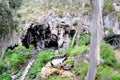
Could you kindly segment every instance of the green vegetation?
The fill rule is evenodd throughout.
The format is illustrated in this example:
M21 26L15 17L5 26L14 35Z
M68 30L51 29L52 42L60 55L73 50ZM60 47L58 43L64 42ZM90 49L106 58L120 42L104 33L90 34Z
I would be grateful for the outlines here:
M120 21L120 13L117 13L118 20Z
M116 62L118 60L116 60L114 52L112 48L109 44L103 43L102 43L100 48L101 50L101 58L104 59L105 64L109 66L113 66Z
M51 58L55 55L53 51L42 51L44 52L40 52L40 53L36 55L37 60L32 67L29 73L29 77L33 79L34 78L36 77L39 72L40 72L42 67L45 65L46 65L47 62L51 60Z
M22 46L18 46L12 50L8 49L5 53L3 60L0 63L0 80L10 80L10 76L11 72L15 72L19 69L22 68L20 67L26 63L24 62L30 58L30 53L33 49L33 46L30 46L29 50ZM103 43L102 43L100 48L101 50L101 58L103 58L105 63L102 65L98 66L97 71L97 80L119 80L120 78L120 63L116 61L115 55L113 51L113 50L109 44ZM39 76L40 76L40 74L42 67L46 65L47 61L48 63L52 57L55 56L54 51L50 50L51 51L43 51L38 54L35 56L36 60L34 64L32 66L28 74L28 79L34 79ZM86 52L88 49L88 47L84 45L80 45L82 46L74 46L73 48L69 48L67 51L68 57L67 63L71 65L72 63L73 65L74 56L83 55L82 53ZM84 80L85 77L88 70L88 63L86 62L82 62L81 61L82 65L80 65L75 69L70 70L78 77L82 80ZM61 77L55 74L49 76L49 80L73 80L73 78L69 77ZM85 35L83 38L86 37ZM84 43L85 45L85 42Z
M75 55L83 53L88 51L88 47L84 45L80 46L75 46L72 48L68 48L67 53L67 55L71 56L75 56Z
M115 35L112 29L109 29L105 27L104 28L105 31L109 31L109 33L108 37L113 37L111 36Z
M0 39L3 35L4 36L9 33L13 28L14 30L17 26L17 22L14 21L13 18L12 12L10 8L8 8L5 4L1 3L0 3Z
M79 44L80 46L84 45L88 45L90 42L91 34L90 33L86 35L82 35L80 36L80 40Z
M112 2L110 1L105 1L104 4L105 4L105 8L103 10L104 15L105 15L113 11L114 11L114 7Z
M9 0L9 4L11 8L16 9L14 8L19 8L21 6L22 2L22 0Z
M26 49L26 48L22 46L20 46L16 47L16 48L12 50L8 49L7 53L6 51L3 59L0 63L0 80L10 80L9 78L10 74L9 76L10 72L7 71L16 72L19 68L20 70L20 65L22 68L22 66L25 62L26 60L30 58L30 56L29 55L33 48L33 46L29 46L31 47L28 49ZM5 75L7 77L4 79Z
M109 36L112 37L114 34L113 30L111 29L109 30L110 34Z
M80 79L83 80L85 79L86 74L88 70L88 63L84 63L84 64L80 66L75 70L75 74L78 75L80 75Z
M53 75L49 77L49 80L74 80L70 77L60 77L56 75Z
M10 73L9 71L5 71L7 72L3 72L2 76L1 74L0 76L0 80L11 80Z
M105 66L102 65L98 66L97 72L97 76L98 80L110 80L111 78L112 72L109 66Z
M111 78L113 79L111 80L120 80L120 74L113 74Z

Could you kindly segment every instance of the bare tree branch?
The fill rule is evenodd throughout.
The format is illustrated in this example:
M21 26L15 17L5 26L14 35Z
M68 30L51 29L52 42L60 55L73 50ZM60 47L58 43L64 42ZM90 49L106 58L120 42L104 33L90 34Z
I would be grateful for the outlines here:
M34 58L31 62L30 60L26 68L25 69L25 70L19 80L24 80L26 76L32 65L35 61Z

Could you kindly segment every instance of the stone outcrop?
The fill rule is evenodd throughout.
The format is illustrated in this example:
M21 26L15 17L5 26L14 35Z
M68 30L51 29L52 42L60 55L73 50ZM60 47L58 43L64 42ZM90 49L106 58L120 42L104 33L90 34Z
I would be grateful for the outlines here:
M120 3L113 3L114 9L116 12L120 12Z

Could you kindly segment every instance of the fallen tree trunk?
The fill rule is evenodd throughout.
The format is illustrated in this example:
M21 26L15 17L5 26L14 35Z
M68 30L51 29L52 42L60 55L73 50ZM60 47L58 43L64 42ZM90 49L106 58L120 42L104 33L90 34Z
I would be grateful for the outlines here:
M25 78L32 65L35 61L36 60L32 60L31 62L30 60L26 68L25 69L25 70L19 80L25 80Z

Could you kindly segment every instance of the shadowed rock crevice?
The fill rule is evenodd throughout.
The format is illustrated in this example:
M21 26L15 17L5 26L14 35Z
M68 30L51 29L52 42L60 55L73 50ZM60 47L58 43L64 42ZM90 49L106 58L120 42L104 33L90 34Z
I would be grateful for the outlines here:
M59 48L63 48L63 50L65 46L63 45L66 44L67 44L66 37L68 36L69 39L73 36L75 32L75 28L72 26L68 24L64 23L57 23L57 25L51 26L49 26L51 25L47 22L43 23L32 23L28 29L27 28L27 32L22 41L23 46L26 46L24 47L29 48L29 44L30 46L31 44L34 45L35 49L33 52L33 54L34 54L42 50L47 49L51 49L58 50Z

